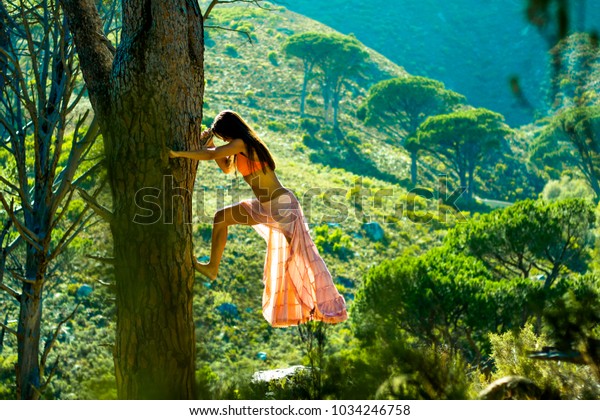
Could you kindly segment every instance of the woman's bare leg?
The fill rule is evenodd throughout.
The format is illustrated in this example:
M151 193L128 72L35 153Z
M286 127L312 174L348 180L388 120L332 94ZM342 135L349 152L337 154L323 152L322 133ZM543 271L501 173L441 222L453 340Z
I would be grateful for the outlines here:
M210 262L206 264L201 264L194 258L194 265L195 269L212 280L216 279L223 252L226 244L229 226L237 224L250 225L254 225L258 223L251 216L243 206L239 203L234 205L226 207L216 212L214 218L211 247Z

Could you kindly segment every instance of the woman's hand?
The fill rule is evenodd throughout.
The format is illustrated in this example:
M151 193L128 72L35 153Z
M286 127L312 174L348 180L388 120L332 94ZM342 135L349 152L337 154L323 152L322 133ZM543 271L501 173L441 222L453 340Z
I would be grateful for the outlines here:
M178 152L172 151L174 150L169 149L168 152L169 159L170 158L175 158L179 157Z

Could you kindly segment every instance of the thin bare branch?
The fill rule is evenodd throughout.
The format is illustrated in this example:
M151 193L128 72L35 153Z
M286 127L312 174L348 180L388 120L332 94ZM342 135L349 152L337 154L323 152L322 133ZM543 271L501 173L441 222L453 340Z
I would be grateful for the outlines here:
M10 269L8 270L13 278L23 283L32 284L32 285L36 283L36 281L34 280L28 279L15 271L15 270Z
M78 218L69 228L61 238L59 242L56 246L54 250L50 255L51 260L55 259L59 254L63 252L66 247L86 228L89 222L94 216L93 213L84 219L85 214L89 211L89 206L86 207L80 214Z
M9 188L15 192L17 194L18 194L21 200L22 207L26 207L29 210L31 210L31 206L27 199L27 197L24 191L20 188L12 183L2 176L0 176L0 182L4 184Z
M0 283L0 290L4 291L5 292L15 299L16 301L20 303L21 301L21 294L7 285L3 283Z
M245 3L252 4L259 8L266 10L270 10L272 9L262 4L263 0L213 0L209 5L204 13L203 18L205 21L210 18L210 15L213 9L219 4Z
M99 124L95 115L88 130L81 141L73 144L65 167L58 176L57 178L61 179L61 183L56 192L53 198L53 202L51 206L52 211L55 211L58 207L71 187L76 170L79 165L82 155L86 154L91 148L99 133ZM82 124L84 119L79 119L77 128ZM74 135L74 142L77 137ZM87 116L87 111L85 116Z
M112 223L114 217L112 213L107 209L96 201L94 197L90 196L87 192L77 186L76 188L80 195L83 200L91 207L94 212L108 223Z
M73 181L72 184L75 187L79 187L80 185L86 178L100 169L104 166L105 162L104 160L100 161L99 161Z
M23 238L40 252L43 252L39 237L25 226L16 218L14 210L14 203L8 204L5 199L3 194L0 191L0 201L8 215L11 219L16 229Z
M44 393L47 387L50 383L52 379L55 375L58 369L59 364L60 360L60 357L57 357L57 358L50 372L50 373L46 379L40 386L39 390L37 390L37 391L40 395Z
M223 30L240 33L246 36L247 37L250 44L254 44L253 43L250 33L247 31L230 28L219 26L218 26L207 25L203 27L206 29L214 29Z
M85 257L102 263L107 264L114 265L115 261L115 258L109 257L103 257L86 254Z
M81 303L77 303L77 304L71 313L59 323L54 331L52 336L50 340L45 344L44 349L40 361L40 368L43 373L46 364L47 358L50 352L54 346L61 329L66 322L73 318Z
M14 335L17 336L17 331L7 326L7 325L2 322L0 322L0 328L1 328Z

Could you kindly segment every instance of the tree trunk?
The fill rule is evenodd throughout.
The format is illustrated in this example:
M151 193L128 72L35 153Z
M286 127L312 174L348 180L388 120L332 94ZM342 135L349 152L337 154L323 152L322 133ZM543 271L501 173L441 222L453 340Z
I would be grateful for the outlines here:
M339 114L339 105L340 99L336 96L338 95L334 95L332 102L333 115L332 120L333 118L333 128L336 132L339 128L338 116Z
M411 185L416 186L418 179L418 152L416 151L411 151L410 155L411 159Z
M113 238L117 292L117 330L114 357L119 399L195 399L195 337L192 307L194 276L192 260L192 194L197 164L189 160L168 160L167 147L178 150L198 148L201 129L203 88L203 24L196 0L133 1L123 2L123 30L110 75L92 65L99 56L107 60L106 52L94 33L101 32L101 24L91 0L64 0L93 105L99 117L105 145L108 177L112 192L113 214L111 229Z
M467 176L465 172L467 171L463 170L462 170L458 172L459 177L460 187L465 188L467 194L467 198L470 202L472 196L471 195L471 191L469 187L469 184L467 180Z
M42 255L28 244L25 278L28 282L24 282L20 299L20 309L18 321L17 334L19 338L17 352L18 357L17 372L17 399L34 400L39 398L39 390L41 386L40 357L40 343L42 308L42 295L45 269Z
M311 69L309 65L305 61L304 66L304 73L300 102L301 100L300 107L300 117L303 118L305 114L305 104L307 92L309 78L310 78Z
M467 175L467 197L469 201L472 201L474 196L475 190L474 192L475 186L473 173L475 169L469 169Z

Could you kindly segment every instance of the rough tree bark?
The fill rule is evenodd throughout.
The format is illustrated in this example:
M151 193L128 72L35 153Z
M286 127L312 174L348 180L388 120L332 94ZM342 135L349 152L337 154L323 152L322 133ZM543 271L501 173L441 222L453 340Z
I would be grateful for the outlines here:
M202 17L196 0L123 0L123 25L120 43L113 58L110 45L102 33L102 25L93 0L62 0L75 41L91 101L103 134L109 183L112 191L111 229L114 247L115 274L117 287L117 330L114 357L119 399L189 399L195 397L195 337L192 306L192 290L194 281L192 243L192 194L197 164L189 160L168 161L167 148L190 149L199 146L200 140L204 80L203 67L204 42Z

